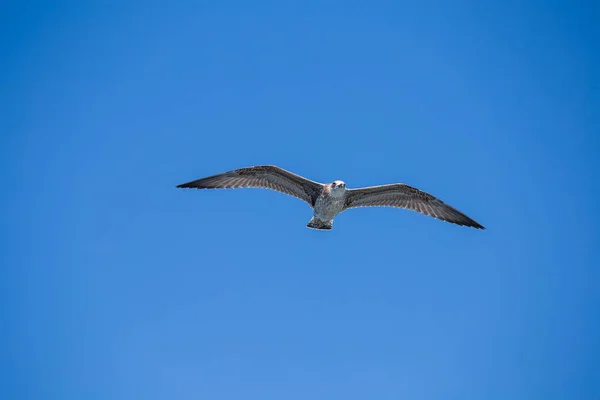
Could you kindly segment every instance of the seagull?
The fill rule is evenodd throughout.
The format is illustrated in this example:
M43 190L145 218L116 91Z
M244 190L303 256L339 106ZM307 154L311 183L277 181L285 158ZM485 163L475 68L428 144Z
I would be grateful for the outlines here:
M362 207L392 207L408 209L454 224L481 229L486 229L474 220L428 193L402 183L398 183L352 189L346 188L345 182L338 180L328 184L324 184L313 181L273 165L262 165L237 169L175 186L179 188L212 189L223 188L261 188L274 190L300 199L308 203L314 211L313 216L305 227L317 230L331 230L333 226L333 220L338 214L348 209Z

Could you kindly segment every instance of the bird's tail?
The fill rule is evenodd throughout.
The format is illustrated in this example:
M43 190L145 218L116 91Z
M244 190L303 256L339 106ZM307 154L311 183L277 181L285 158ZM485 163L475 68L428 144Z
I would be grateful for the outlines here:
M319 230L331 230L332 228L333 221L322 221L319 219L313 216L306 226L309 228Z

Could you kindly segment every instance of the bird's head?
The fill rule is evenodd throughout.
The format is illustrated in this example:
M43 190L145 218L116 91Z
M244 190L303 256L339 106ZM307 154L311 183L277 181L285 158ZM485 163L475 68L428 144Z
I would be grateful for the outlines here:
M345 182L344 182L340 180L335 180L331 185L332 190L337 191L339 190L342 191L344 190L346 186Z

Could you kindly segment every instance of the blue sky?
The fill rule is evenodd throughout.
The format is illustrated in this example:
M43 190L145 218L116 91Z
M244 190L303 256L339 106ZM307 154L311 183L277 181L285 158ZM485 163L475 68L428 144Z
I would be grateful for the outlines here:
M45 399L503 399L597 399L600 394L599 188L600 79L598 9L592 2L459 2L205 2L201 4L130 2L113 7L89 2L15 2L1 6L0 177L3 183L0 256L2 304L2 398ZM331 233L304 228L313 213L302 201L266 190L184 191L174 185L239 167L274 163L317 181L345 180L349 188L402 181L434 194L489 228L485 232L459 227L408 211L382 208L352 210L339 215Z

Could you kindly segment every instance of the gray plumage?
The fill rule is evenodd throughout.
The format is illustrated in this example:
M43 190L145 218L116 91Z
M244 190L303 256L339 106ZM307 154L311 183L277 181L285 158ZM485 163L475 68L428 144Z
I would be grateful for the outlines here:
M264 165L238 169L200 179L176 186L180 188L213 189L220 188L242 188L247 187L271 189L296 197L305 201L313 208L314 214L307 227L315 229L327 230L332 229L333 219L341 212L347 209L362 207L392 207L408 209L455 224L485 230L483 226L459 211L431 195L415 188L404 184L392 184L354 189L346 189L344 181L335 181L330 184L322 184L305 178L276 166Z

